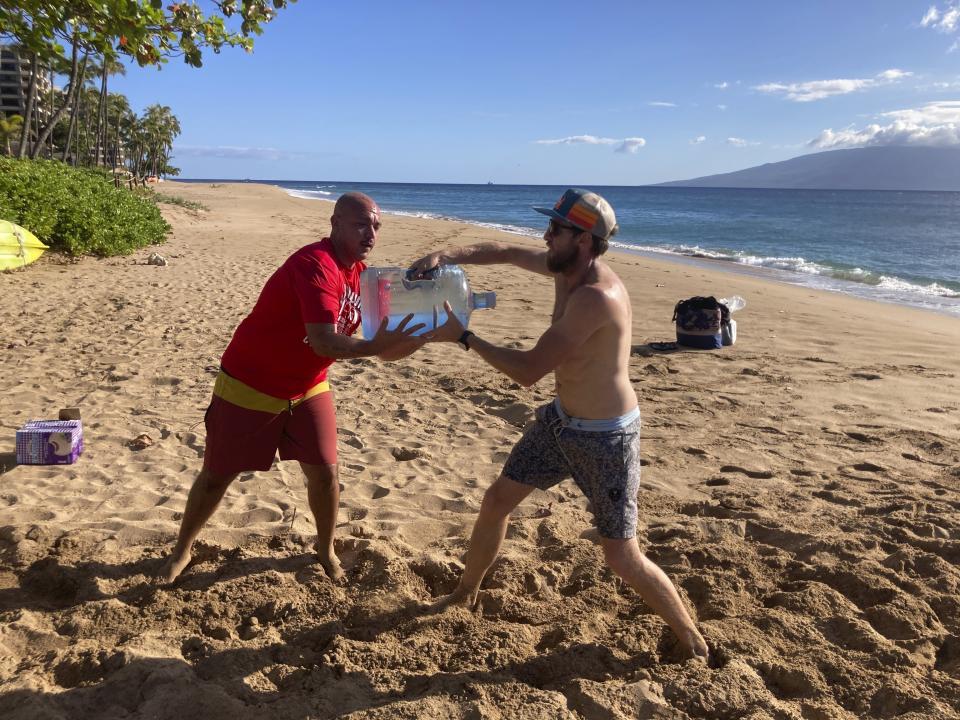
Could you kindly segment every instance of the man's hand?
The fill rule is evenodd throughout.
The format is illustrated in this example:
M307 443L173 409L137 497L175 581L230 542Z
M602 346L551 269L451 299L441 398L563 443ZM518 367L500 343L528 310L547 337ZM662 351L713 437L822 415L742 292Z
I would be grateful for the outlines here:
M457 342L465 330L464 326L455 315L449 301L444 301L444 308L447 313L447 321L433 331L426 334L424 336L428 342Z
M374 355L387 354L401 346L408 348L424 344L427 340L425 336L413 336L427 326L423 322L409 327L407 325L415 315L411 313L404 317L393 330L386 329L390 318L383 318L374 337L370 341L370 347Z
M443 253L439 251L425 256L412 263L408 269L410 279L415 280L427 278L431 272L443 264Z

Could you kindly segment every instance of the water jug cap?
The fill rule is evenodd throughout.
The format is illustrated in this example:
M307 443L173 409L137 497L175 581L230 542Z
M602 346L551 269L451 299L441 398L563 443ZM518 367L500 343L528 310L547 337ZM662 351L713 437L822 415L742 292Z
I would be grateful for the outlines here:
M436 278L440 270L440 265L437 266L423 273L420 279L413 279L413 269L411 268L405 271L403 279L403 284L406 290L432 285Z

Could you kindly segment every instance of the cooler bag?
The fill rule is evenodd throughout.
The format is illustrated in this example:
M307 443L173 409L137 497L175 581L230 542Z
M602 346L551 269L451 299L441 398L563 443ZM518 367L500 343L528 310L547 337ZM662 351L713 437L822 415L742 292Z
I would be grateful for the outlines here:
M717 349L723 346L722 326L729 322L729 310L713 297L697 297L679 301L674 308L673 319L676 324L677 344L683 346L701 349Z

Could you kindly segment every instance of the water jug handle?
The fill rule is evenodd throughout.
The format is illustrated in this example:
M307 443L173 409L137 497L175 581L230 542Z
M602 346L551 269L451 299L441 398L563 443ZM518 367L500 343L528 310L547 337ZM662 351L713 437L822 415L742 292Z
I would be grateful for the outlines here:
M437 266L423 273L424 277L417 280L413 280L413 269L407 269L404 274L403 281L404 288L408 290L415 288L432 285L441 266Z

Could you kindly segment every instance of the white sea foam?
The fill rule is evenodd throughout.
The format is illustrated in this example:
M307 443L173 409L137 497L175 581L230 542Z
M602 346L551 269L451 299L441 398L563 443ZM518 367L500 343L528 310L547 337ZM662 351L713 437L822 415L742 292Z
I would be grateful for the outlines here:
M931 296L954 299L960 299L960 292L941 285L937 283L932 283L928 285L921 285L909 282L900 278L885 276L881 276L878 285L881 289L890 290L897 292L918 293L916 294Z
M446 217L440 214L418 211L389 210L388 213L393 215L423 219L455 220L455 218Z
M284 188L285 192L292 196L304 199L317 200L329 200L334 193L323 190L304 190Z
M793 277L795 282L826 290L837 291L860 296L899 302L960 314L960 307L953 303L941 303L934 299L951 300L960 300L960 291L936 283L922 284L894 276L884 275L861 268L837 268L810 261L802 257L768 257L683 245L671 247L645 245L641 246L620 242L612 242L611 246L619 249L719 261L761 269L785 272L780 278L788 280Z

